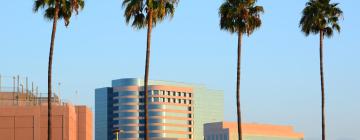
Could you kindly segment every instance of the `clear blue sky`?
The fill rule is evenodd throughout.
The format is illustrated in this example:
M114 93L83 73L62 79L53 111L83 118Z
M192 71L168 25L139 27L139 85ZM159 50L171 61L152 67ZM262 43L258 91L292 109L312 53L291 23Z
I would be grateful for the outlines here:
M305 37L298 28L298 22L306 0L259 0L258 4L265 7L266 12L263 16L263 26L250 37L245 37L242 66L242 101L243 115L246 122L269 123L289 125L294 125L297 131L305 132L306 140L320 140L320 95L318 43L318 36ZM64 98L75 103L88 105L94 108L94 88L109 86L112 79L131 77L143 77L146 34L145 30L135 31L124 23L123 12L121 5L121 0L113 0L101 1L87 0L85 10L78 16L73 18L69 28L65 28L62 22L59 24L56 41L54 60L54 82L59 80L62 84L61 92ZM151 66L150 79L165 80L207 84L210 88L225 90L225 112L226 120L235 120L236 44L236 36L220 30L218 25L219 19L217 11L222 0L181 0L174 17L170 22L166 21L156 27L153 33ZM359 140L360 118L359 102L360 94L360 73L359 56L360 48L358 41L359 25L360 21L356 5L360 5L360 1L352 0L337 0L345 13L341 34L325 40L325 76L326 80L328 136L329 140ZM9 0L3 1L0 10L0 74L5 75L14 75L18 74L28 77L40 86L41 91L46 92L47 82L47 63L51 29L51 23L43 19L42 13L34 14L32 10L33 0ZM79 94L74 94L77 89Z

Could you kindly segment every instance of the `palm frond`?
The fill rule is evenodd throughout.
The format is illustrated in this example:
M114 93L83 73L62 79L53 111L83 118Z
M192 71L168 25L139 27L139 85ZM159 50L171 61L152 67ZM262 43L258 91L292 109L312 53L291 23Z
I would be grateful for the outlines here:
M153 26L156 26L157 23L162 21L168 17L172 18L173 17L175 12L175 8L178 4L179 0L148 0L123 0L122 5L124 9L124 15L126 24L133 23L130 25L137 29L141 29L147 27L148 22L149 18L149 13L147 12L151 11L152 16Z
M48 20L53 20L55 16L55 11L57 7L59 11L57 16L59 20L64 20L65 26L68 26L70 22L71 17L73 14L74 11L77 15L80 9L81 10L83 9L85 4L84 0L35 0L34 3L33 10L34 12L38 12L40 9L44 9L44 18Z
M219 9L220 21L220 29L228 31L231 33L236 33L238 32L250 35L258 28L260 27L262 22L261 21L260 15L264 12L264 8L261 6L256 6L256 0L225 0L225 2L221 5Z
M307 2L305 7L302 13L302 16L300 20L299 27L300 27L302 32L307 36L310 34L317 34L321 31L325 33L323 34L328 37L331 37L333 33L333 29L337 31L339 33L341 29L339 23L339 18L341 18L343 13L340 8L336 7L340 4L336 3L330 3L330 0L309 0L311 1Z

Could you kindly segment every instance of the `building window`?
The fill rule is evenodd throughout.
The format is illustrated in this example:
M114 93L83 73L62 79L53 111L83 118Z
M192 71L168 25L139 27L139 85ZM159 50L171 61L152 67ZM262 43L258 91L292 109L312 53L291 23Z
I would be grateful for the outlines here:
M188 111L192 111L192 107L188 107Z
M173 99L173 103L176 103L176 99Z
M185 98L187 93L185 91L184 93L183 91L183 95Z
M154 102L159 102L159 97L152 98L154 99Z
M181 97L181 92L178 92L178 96Z
M178 99L178 103L181 104L181 99Z
M185 99L183 99L183 103L186 104L187 104L187 100Z
M174 90L173 95L174 96L176 96L176 92Z
M169 97L170 95L171 97L171 92L169 91L167 91Z
M189 100L189 104L192 104L192 100Z
M192 93L188 93L189 97L192 97Z
M153 93L153 95L159 95L159 91L157 90L155 90L151 93Z
M172 102L171 101L171 99L169 98L167 98L168 103Z

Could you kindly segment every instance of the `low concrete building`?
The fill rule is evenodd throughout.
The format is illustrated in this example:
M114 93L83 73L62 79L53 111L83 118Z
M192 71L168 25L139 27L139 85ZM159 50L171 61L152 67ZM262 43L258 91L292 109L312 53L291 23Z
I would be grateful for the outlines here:
M47 104L44 98L37 97L33 92L0 92L0 140L47 140ZM58 97L53 98L52 117L52 140L93 140L93 121L91 109L85 106L75 106L68 103L64 103L60 102Z
M244 140L303 140L304 138L304 134L295 132L292 126L267 125L259 124L242 124L242 131ZM204 125L204 128L205 140L238 140L237 127L237 123L235 122L217 122L215 123L209 123Z

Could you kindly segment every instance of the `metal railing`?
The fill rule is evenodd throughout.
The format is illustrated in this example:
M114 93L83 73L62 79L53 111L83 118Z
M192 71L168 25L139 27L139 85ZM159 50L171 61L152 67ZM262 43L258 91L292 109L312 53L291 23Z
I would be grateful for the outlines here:
M0 106L9 105L38 105L47 104L47 93L40 93L38 88L39 87L34 84L32 81L29 87L29 79L26 77L20 77L19 75L15 76L5 76L0 74ZM54 93L53 92L52 102L58 105L62 105L61 98L60 100L59 96ZM58 95L59 93L60 95L60 89L59 91ZM60 82L59 85L60 87ZM41 96L44 95L46 96Z

